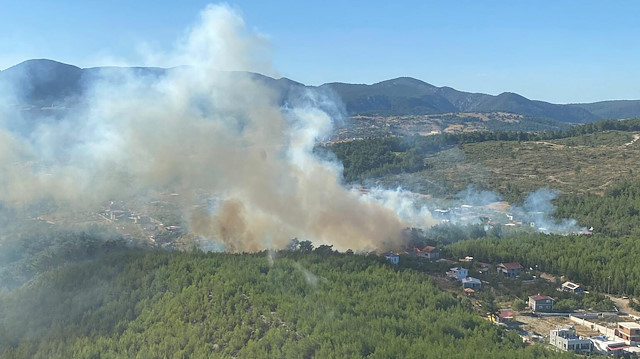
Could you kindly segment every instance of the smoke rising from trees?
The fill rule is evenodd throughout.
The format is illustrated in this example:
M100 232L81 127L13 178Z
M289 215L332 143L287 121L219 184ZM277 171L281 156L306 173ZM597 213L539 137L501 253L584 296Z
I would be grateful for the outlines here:
M399 217L390 202L360 194L341 185L341 165L318 157L311 153L316 142L329 136L335 119L327 113L340 113L339 109L329 109L332 100L321 94L301 91L282 108L274 93L251 74L234 70L269 71L270 65L265 59L266 44L262 36L246 30L243 20L228 6L208 6L200 15L199 21L183 38L173 53L148 56L186 66L174 68L164 76L141 75L133 71L103 70L90 85L83 100L61 119L41 118L28 129L17 127L16 112L3 111L0 132L0 168L3 174L0 184L0 201L22 205L48 196L71 208L94 208L105 201L170 192L178 192L191 232L205 239L220 242L230 251L256 251L266 247L283 248L290 238L301 237L343 248L392 248L398 245L404 228L411 223ZM203 192L217 199L215 207L197 205ZM429 219L425 217L422 226L429 226Z
M407 227L428 228L436 224L427 205L417 206L414 194L400 190L374 189L364 194L356 188L345 188L342 179L342 166L334 160L321 157L313 152L314 145L331 136L335 122L340 120L341 106L332 94L301 88L292 91L284 101L256 75L248 71L275 74L268 57L269 46L264 36L247 30L242 18L228 6L209 6L202 11L196 24L186 32L171 53L148 54L149 61L161 64L181 65L161 74L130 69L102 68L87 85L82 97L52 105L68 107L60 118L43 114L34 120L24 117L19 104L25 89L0 83L0 201L10 205L24 206L44 198L53 198L62 208L94 210L110 200L137 198L152 199L163 193L179 193L178 200L190 233L198 237L201 246L237 252L282 248L293 238L304 238L342 250L349 248L387 250L403 245L403 229ZM542 223L548 218L551 197L540 191L524 207L524 211L539 212L532 220ZM484 203L498 198L494 193L469 191L461 194L470 205L472 196ZM562 222L565 227L575 226L575 222Z

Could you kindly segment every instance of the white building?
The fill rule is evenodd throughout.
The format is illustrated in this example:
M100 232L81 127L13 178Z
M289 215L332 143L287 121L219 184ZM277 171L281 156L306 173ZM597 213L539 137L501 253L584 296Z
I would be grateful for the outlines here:
M461 280L463 288L470 288L475 290L481 288L482 284L481 285L481 280L476 278L470 277L466 277Z
M616 340L611 340L604 335L602 335L595 337L591 337L590 339L593 344L593 350L599 352L600 354L620 356L628 352L629 346L624 341Z
M468 270L465 268L455 267L450 269L447 273L447 277L452 278L458 280L462 280L468 276Z
M578 336L573 326L566 325L550 331L550 344L556 346L556 347L565 351L573 351L577 353L590 353L593 349L593 345L590 339Z
M579 284L568 281L564 283L561 285L562 291L573 293L576 294L580 293L584 293L584 290Z

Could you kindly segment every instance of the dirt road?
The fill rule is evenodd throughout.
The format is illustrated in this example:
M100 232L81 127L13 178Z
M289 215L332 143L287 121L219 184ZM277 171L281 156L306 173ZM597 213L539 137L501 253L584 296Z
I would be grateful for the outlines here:
M616 297L609 295L608 297L613 301L618 310L623 312L637 316L640 316L640 312L633 309L628 305L628 299L624 299L617 297Z
M640 134L634 134L633 136L633 140L629 142L624 144L624 146L629 146L631 145L640 139Z

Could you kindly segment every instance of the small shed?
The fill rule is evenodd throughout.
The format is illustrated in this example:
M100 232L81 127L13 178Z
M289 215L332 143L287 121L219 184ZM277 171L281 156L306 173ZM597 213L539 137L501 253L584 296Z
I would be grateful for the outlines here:
M464 288L463 291L469 295L474 294L476 291L470 288Z
M510 309L500 309L497 314L497 316L498 322L503 323L507 323L511 322L515 320L516 315L514 311Z

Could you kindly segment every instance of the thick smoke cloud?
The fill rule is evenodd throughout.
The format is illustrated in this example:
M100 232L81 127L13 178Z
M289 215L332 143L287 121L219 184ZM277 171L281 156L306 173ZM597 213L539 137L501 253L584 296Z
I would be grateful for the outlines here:
M173 54L149 56L184 65L173 69L164 76L142 76L134 71L103 70L90 85L82 101L61 119L40 119L28 130L11 130L7 123L18 123L7 110L3 112L0 131L0 201L20 205L48 196L70 208L96 208L108 200L138 197L152 198L159 193L177 192L191 233L200 237L201 243L213 242L230 251L257 251L268 247L281 248L293 237L334 245L337 249L356 248L388 249L400 245L403 228L416 221L429 226L429 213L413 212L408 203L384 195L363 196L356 190L348 190L341 183L341 169L338 164L317 158L312 152L314 145L331 134L334 119L327 113L339 113L339 109L327 110L331 101L317 93L300 93L282 109L273 91L249 74L230 70L268 71L270 67L264 56L266 46L263 37L247 32L241 18L227 6L209 6L201 14L199 21L186 35ZM396 206L403 206L405 213L402 217L396 214ZM202 205L203 196L212 201L212 205Z
M208 6L170 54L146 54L153 65L179 66L165 72L107 68L93 71L80 99L71 94L51 107L66 108L59 112L36 111L36 118L23 116L26 89L17 85L28 81L15 81L12 86L0 85L0 205L21 207L42 199L53 199L65 210L95 212L107 202L121 200L151 201L169 193L180 194L171 200L178 203L190 233L204 250L249 251L283 248L292 238L308 239L318 244L329 244L342 251L348 248L372 250L399 249L403 244L403 229L410 227L426 229L442 221L458 224L478 224L489 209L494 212L490 221L502 219L503 224L534 222L535 230L566 234L576 230L575 221L554 221L551 200L558 194L542 190L534 192L522 206L506 210L489 206L500 199L494 193L471 188L459 194L456 203L447 204L402 190L344 188L340 163L315 155L313 149L318 142L330 138L335 121L340 121L341 107L332 94L300 89L284 98L257 76L244 70L276 75L268 60L269 46L264 37L247 30L242 18L228 6ZM29 74L14 74L18 80Z

